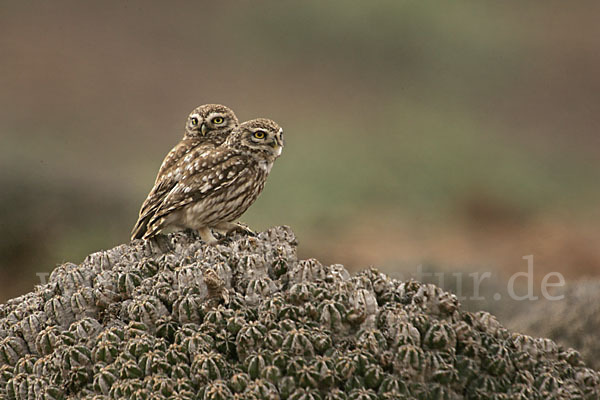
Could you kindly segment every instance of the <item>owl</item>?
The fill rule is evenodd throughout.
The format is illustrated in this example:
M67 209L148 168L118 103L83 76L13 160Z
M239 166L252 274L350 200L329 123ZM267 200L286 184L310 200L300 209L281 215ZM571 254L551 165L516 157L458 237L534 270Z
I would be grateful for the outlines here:
M205 148L213 148L223 143L229 134L239 123L237 118L233 111L225 106L217 104L206 104L196 108L188 115L183 139L167 154L160 167L153 187L143 204L140 210L138 219L132 231L132 239L142 238L146 231L148 222L165 196L179 181L182 177L179 170L174 166L193 149L200 147Z
M239 227L233 222L242 215L256 199L261 192L275 160L280 156L283 148L283 130L273 121L263 118L244 122L234 129L223 144L215 148L197 147L192 150L172 167L181 177L165 196L160 205L157 206L148 222L143 238L148 239L167 227L188 228L197 230L204 241L212 244L217 242L210 229L230 231Z

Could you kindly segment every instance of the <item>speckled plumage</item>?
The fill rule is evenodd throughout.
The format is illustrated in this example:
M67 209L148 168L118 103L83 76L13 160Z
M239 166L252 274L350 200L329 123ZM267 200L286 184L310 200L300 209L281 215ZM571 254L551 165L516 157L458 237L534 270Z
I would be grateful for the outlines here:
M132 239L141 238L146 234L148 223L153 216L165 197L184 176L178 172L178 164L187 154L196 149L211 149L222 144L230 133L239 123L235 113L227 107L219 104L207 104L195 108L189 115L186 122L184 137L167 155L161 165L152 189L141 207L138 219L132 231Z
M209 229L230 230L238 226L232 223L247 210L261 192L274 161L281 153L283 145L282 130L275 122L265 119L256 119L242 124L233 130L225 142L216 148L196 147L183 157L170 169L170 173L178 177L176 184L172 186L160 204L155 207L143 238L148 239L164 229L171 226L198 230L203 240L210 242L216 242Z

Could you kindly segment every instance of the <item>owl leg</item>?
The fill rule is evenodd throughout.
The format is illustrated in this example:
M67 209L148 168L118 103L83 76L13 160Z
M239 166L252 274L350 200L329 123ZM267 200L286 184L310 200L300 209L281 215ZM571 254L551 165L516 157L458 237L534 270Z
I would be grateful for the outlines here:
M202 227L204 228L199 228L198 231L202 240L206 243L212 245L213 245L219 242L218 241L213 235L209 227Z

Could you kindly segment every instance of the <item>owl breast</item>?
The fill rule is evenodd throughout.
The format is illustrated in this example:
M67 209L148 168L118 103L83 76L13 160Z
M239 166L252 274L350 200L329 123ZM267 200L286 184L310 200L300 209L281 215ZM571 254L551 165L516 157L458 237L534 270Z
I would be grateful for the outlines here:
M273 162L270 162L265 160L261 160L259 163L259 168L260 168L268 175L270 172L273 165Z
M272 164L263 167L259 164L254 164L246 169L229 185L213 192L204 198L185 207L179 215L181 225L194 229L198 229L202 227L213 226L225 222L231 222L235 220L245 212L256 199L263 189L267 176Z

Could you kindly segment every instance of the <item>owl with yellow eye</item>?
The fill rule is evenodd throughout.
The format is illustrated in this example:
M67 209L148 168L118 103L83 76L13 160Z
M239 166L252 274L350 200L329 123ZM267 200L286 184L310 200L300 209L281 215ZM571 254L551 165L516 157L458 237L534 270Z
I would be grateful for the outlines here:
M153 217L164 198L183 178L185 173L180 164L182 160L186 159L191 151L199 149L201 152L209 149L213 149L223 143L231 132L239 123L235 113L228 107L218 104L207 104L195 108L189 115L186 122L184 135L182 139L165 157L160 167L153 187L141 207L138 219L132 231L132 240L146 236L149 222Z
M278 124L269 119L259 118L241 124L233 130L222 145L212 148L195 148L174 166L182 171L182 178L169 191L155 210L148 222L144 239L149 239L167 227L188 228L197 230L204 241L210 244L217 242L210 229L228 231L239 228L235 222L253 203L261 192L275 160L281 155L283 147L283 130Z

